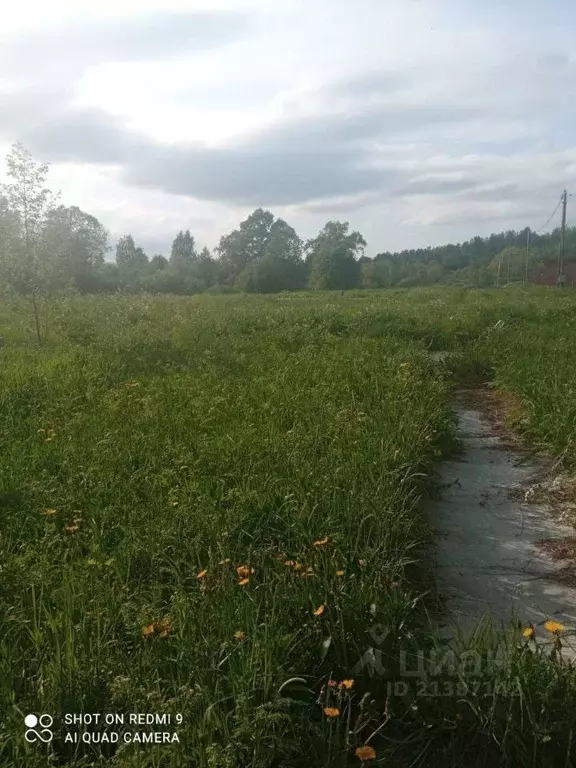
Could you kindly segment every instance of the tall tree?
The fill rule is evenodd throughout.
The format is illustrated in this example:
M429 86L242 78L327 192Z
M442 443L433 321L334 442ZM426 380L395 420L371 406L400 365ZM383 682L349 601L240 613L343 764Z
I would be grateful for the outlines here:
M148 259L142 248L135 246L134 239L130 234L119 239L116 246L116 262L119 267L132 268L137 268L142 267L148 264Z
M276 219L270 228L269 235L263 253L263 258L277 260L284 259L293 262L301 262L303 253L303 243L297 234L295 230L282 219Z
M155 254L150 261L150 266L153 271L161 271L165 270L168 266L169 262L163 255L159 254Z
M30 298L33 308L36 331L38 342L42 345L42 335L39 308L39 296L44 293L45 285L43 272L46 266L41 257L40 241L48 212L53 203L54 197L45 185L49 168L48 164L37 164L28 150L19 143L13 146L7 158L7 174L12 181L3 186L8 207L16 224L13 243L6 266L7 276L15 290Z
M172 267L179 269L191 266L198 258L195 248L195 241L189 230L179 232L173 242L171 250L170 263Z
M41 238L41 249L45 256L45 261L51 265L45 280L55 289L73 281L79 290L89 290L93 287L96 274L104 264L104 258L108 249L108 232L96 218L76 206L66 207L61 205L47 212Z
M309 282L311 287L317 289L344 289L356 287L359 277L359 265L356 259L362 253L367 243L358 231L349 232L349 222L329 221L316 238L309 240L306 245L307 251L307 259L310 269L310 275Z
M262 258L269 240L274 218L272 213L259 208L254 211L249 217L240 224L240 228L222 237L217 249L223 269L230 283L234 282L247 265Z

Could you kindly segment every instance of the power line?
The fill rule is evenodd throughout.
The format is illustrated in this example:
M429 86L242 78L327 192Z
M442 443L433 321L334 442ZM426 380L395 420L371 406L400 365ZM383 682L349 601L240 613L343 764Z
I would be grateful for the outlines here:
M546 222L540 229L536 230L534 234L538 234L544 229L545 229L552 219L560 207L562 203L563 199L563 195L562 195L555 209Z

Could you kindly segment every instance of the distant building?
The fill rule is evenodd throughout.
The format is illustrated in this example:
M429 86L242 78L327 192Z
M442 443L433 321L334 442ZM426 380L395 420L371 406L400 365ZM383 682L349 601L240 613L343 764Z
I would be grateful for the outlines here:
M535 284L546 285L557 285L557 264L553 263L546 265L538 272L530 277L530 282ZM572 287L576 285L576 262L569 262L564 264L565 286Z

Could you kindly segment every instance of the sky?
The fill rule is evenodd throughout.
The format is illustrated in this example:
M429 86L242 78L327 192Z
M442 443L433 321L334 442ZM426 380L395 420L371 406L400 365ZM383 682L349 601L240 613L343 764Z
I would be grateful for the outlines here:
M5 156L14 142L22 142L38 160L51 163L49 186L61 192L61 203L78 206L101 219L114 240L129 232L149 254L168 253L177 230L190 228L199 246L212 248L256 207L264 207L288 221L303 239L312 237L331 219L347 221L368 240L367 254L459 241L504 230L542 227L564 190L576 187L576 135L571 132L576 110L576 58L572 43L576 7L568 0L550 6L546 0L110 0L96 2L20 0L3 9L0 33L0 156Z

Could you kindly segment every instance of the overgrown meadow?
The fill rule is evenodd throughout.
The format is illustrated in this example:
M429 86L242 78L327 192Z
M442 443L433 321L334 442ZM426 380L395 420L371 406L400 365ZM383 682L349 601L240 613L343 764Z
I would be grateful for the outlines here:
M0 757L5 766L117 766L122 768L407 765L572 765L576 687L572 669L527 646L519 632L505 637L482 629L471 643L483 650L504 650L506 663L493 672L489 688L475 690L464 679L457 695L431 697L415 689L398 698L389 693L403 655L438 646L427 615L435 610L433 566L425 499L435 488L435 467L457 447L449 406L452 389L461 382L490 380L522 402L516 427L569 463L575 460L576 297L545 289L486 292L432 289L409 292L320 293L285 296L101 297L60 300L45 307L46 345L35 345L31 315L25 301L0 305L0 420L1 732ZM178 743L67 743L64 713L167 713L178 736ZM53 715L55 737L49 746L25 742L23 719L28 712ZM386 666L377 676L366 660L376 644ZM429 350L451 351L446 363L433 359Z

